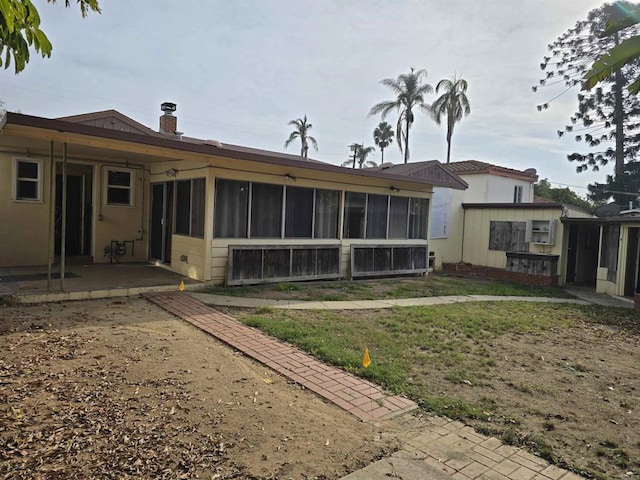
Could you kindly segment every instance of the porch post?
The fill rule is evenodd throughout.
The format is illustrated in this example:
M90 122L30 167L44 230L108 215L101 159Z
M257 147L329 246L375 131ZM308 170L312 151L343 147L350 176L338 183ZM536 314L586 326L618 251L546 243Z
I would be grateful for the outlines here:
M62 211L61 232L61 242L60 265L60 288L64 293L65 262L66 248L66 234L67 194L67 143L63 142L63 158L62 181L62 203L61 207Z
M52 267L54 254L54 241L55 231L54 227L55 205L55 173L54 150L54 142L51 140L50 145L49 186L49 204L48 247L48 260L47 283L47 292L51 291Z

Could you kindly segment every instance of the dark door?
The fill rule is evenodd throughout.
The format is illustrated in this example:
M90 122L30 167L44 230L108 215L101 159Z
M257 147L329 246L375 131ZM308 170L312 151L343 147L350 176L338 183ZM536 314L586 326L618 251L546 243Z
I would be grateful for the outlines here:
M66 188L66 217L65 240L65 256L78 256L89 255L91 234L91 203L90 184L86 175L73 175L67 175ZM62 206L63 180L61 174L56 174L55 214L55 254L60 256L62 241Z
M165 182L151 184L151 202L149 255L151 259L157 260L163 263L170 264L171 260L171 242L173 203L173 182Z
M630 228L628 235L628 243L627 250L625 274L624 295L627 296L633 296L637 290L638 264L639 254L639 240L638 240L640 228Z
M576 263L577 257L578 235L578 225L570 225L569 230L566 273L566 283L571 283L575 282L576 278Z

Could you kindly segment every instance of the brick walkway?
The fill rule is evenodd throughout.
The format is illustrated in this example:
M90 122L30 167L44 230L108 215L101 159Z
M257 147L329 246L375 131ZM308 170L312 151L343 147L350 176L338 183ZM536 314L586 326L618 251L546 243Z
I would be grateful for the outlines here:
M233 318L207 306L185 293L175 292L144 293L145 298L171 313L219 339L288 378L296 382L363 420L390 418L418 407L414 402L403 397L387 393L379 386L334 367L328 366L296 348L266 335L256 329L244 325Z

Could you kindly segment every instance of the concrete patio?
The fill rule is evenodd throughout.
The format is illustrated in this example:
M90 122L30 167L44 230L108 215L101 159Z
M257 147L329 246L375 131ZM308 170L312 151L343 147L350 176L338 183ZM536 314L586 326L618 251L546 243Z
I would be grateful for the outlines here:
M56 265L53 271L54 275L47 291L47 266L19 267L0 267L0 299L7 302L20 303L36 303L52 301L77 300L136 295L147 292L177 290L182 281L187 290L201 287L204 283L178 274L163 267L148 263L92 264L77 263L66 266L65 278L61 285L59 270Z

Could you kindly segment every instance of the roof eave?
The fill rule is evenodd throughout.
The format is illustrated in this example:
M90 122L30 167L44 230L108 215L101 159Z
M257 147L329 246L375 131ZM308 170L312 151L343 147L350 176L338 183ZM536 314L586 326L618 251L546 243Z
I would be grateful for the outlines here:
M355 170L319 162L308 162L279 155L275 152L258 153L254 152L241 152L207 144L188 143L172 139L155 137L128 132L106 129L94 126L7 112L0 123L0 128L9 125L13 125L99 138L192 153L208 156L213 156L260 162L282 166L286 166L351 176L376 178L376 179L409 183L423 188L433 186L433 182L410 177L383 172L369 171L362 169Z

